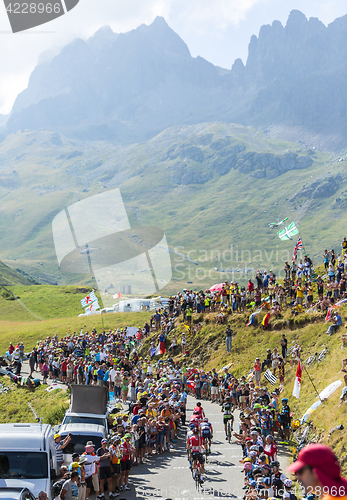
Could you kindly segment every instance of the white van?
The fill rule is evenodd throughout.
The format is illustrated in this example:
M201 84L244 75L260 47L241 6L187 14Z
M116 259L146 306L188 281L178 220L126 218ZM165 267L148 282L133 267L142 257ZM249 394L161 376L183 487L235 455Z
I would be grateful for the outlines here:
M103 438L107 438L106 428L102 425L88 424L84 423L82 424L75 423L73 424L68 424L60 426L59 433L64 441L68 434L71 434L71 440L63 450L64 464L69 465L72 461L72 454L77 453L80 455L85 452L85 446L88 441L92 441L95 447L95 451L101 447L101 441Z
M53 433L50 425L27 423L10 423L6 424L0 424L0 488L28 488L37 499L40 490L47 493L49 500L52 500L51 490L52 484L58 472L58 468L56 458L56 452Z
M107 406L109 395L108 388L104 386L81 385L71 384L70 389L71 393L70 406L64 416L61 426L67 425L71 426L71 433L74 434L73 424L103 425L108 432L108 411Z

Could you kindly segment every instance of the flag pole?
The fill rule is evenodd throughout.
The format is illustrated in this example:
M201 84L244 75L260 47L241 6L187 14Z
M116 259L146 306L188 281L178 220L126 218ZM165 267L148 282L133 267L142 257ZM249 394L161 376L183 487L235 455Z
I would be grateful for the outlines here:
M305 365L304 364L303 362L302 364L313 387L318 396L319 399L322 403L323 401L320 396L310 376Z

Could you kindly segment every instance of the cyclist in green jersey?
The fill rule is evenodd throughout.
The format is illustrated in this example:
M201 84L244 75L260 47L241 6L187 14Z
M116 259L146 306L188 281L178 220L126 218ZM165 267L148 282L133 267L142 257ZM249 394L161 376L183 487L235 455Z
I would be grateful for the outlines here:
M229 396L228 395L225 399L225 403L222 405L223 419L224 426L226 438L227 441L228 437L228 433L227 428L228 421L230 422L231 430L232 432L233 428L234 417L232 413L233 407Z

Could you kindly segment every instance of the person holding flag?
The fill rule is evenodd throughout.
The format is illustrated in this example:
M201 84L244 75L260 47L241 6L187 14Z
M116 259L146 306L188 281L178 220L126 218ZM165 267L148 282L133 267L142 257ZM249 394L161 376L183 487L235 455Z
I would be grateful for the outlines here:
M296 374L295 381L294 380L293 395L294 397L299 398L300 394L301 385L302 369L301 362L299 358Z

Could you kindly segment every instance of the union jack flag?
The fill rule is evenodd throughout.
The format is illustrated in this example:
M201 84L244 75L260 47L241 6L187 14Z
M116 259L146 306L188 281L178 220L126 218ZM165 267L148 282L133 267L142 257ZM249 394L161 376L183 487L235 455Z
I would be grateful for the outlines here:
M97 301L97 298L94 291L93 291L83 299L82 298L81 303L82 307L86 307L90 305L94 302Z
M300 249L304 249L304 247L300 236L297 241L296 246L297 250Z
M295 246L293 252L292 262L295 262L297 258L297 251L300 249L304 249L303 243L302 242L301 237L299 237Z

